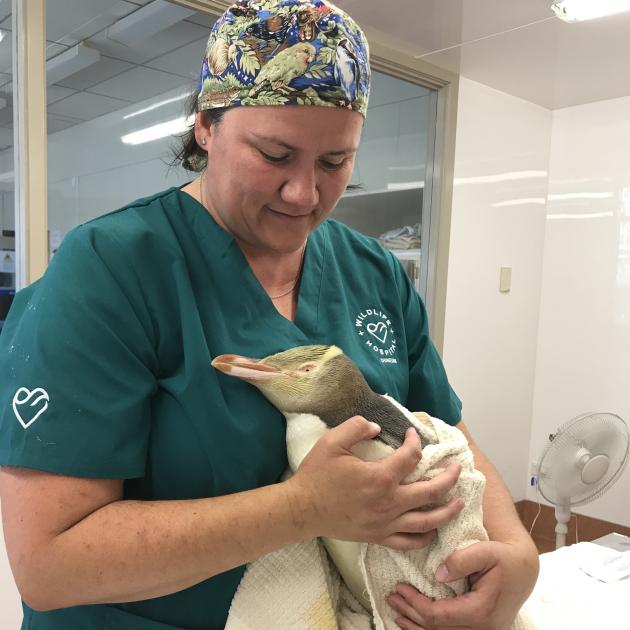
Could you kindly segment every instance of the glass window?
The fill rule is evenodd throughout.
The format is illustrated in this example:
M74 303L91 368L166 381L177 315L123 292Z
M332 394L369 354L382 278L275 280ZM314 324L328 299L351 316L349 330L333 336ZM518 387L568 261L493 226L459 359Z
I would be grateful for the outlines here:
M12 17L10 3L0 3L0 331L14 295L16 284L16 252L13 156L13 110L11 85L12 71Z
M100 0L47 0L47 37L50 56L47 63L49 220L50 254L54 252L67 232L74 226L139 198L191 180L193 176L180 167L172 167L174 135L186 129L185 105L187 97L195 90L205 44L214 18L177 5L136 0L105 3Z
M143 2L139 0L103 3L98 0L47 0L48 191L49 247L51 256L67 232L77 224L117 208L137 198L189 181L193 176L178 166L172 166L173 135L186 129L185 108L187 96L196 88L198 71L213 18L175 4ZM426 262L420 252L428 252L431 178L426 176L433 171L437 92L375 71L369 110L352 182L360 187L350 190L342 199L333 216L361 232L377 238L400 257L421 294L426 298Z
M356 161L352 182L357 188L349 190L341 200L335 212L335 218L368 235L379 239L382 244L393 251L402 260L418 291L425 295L426 278L421 277L421 251L428 252L430 218L431 182L426 173L433 173L434 145L437 105L436 91L378 72L374 72L369 107L361 145Z

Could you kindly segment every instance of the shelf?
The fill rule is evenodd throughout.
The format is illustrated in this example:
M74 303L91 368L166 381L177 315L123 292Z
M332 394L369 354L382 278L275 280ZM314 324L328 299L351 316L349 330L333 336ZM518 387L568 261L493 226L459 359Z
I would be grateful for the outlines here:
M371 196L376 195L398 193L410 191L421 191L425 188L422 186L407 186L409 187L393 188L388 188L369 190L352 190L347 192L342 195L341 199Z

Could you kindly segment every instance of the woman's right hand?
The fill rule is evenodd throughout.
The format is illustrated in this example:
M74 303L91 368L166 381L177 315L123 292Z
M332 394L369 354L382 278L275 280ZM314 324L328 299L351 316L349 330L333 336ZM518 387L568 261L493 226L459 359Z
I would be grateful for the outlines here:
M310 536L325 536L331 538L381 544L398 550L417 549L427 546L434 538L436 528L443 526L459 514L464 505L462 498L455 498L445 503L445 497L457 482L461 470L459 465L453 464L431 480L401 485L401 481L414 470L421 458L421 443L416 431L409 429L402 445L390 455L376 462L366 462L353 455L352 448L361 441L371 439L378 435L381 428L358 415L325 433L302 461L294 476L286 482L291 490L291 498L300 513L296 514ZM439 505L433 509L419 510L427 505Z

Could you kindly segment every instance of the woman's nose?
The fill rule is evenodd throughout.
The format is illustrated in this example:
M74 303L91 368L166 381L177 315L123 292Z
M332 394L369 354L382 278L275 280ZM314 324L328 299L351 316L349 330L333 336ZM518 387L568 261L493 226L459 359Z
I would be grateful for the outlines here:
M301 209L310 210L314 209L317 205L319 201L319 194L318 185L315 174L312 169L301 169L292 172L288 179L283 184L281 190L281 198L285 202Z

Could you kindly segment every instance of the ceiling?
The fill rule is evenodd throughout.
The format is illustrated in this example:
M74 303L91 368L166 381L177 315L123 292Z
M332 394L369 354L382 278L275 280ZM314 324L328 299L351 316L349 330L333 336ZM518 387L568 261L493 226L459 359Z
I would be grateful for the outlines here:
M48 132L53 133L185 85L192 89L196 84L205 45L212 21L207 15L197 13L151 37L128 46L120 44L107 37L107 29L117 21L139 9L152 0L47 0L46 25L46 58L50 59L81 42L101 51L100 62L47 87L48 115ZM6 99L6 106L0 110L0 151L13 145L12 121L11 42L12 17L9 2L3 2L0 6L0 29L8 33L0 43L0 97Z
M398 0L387 3L375 0L337 0L337 4L345 9L371 33L376 34L389 45L437 66L551 109L555 109L630 95L630 73L627 68L630 57L630 13L580 23L568 24L555 17L550 8L551 0Z
M630 13L578 24L567 24L554 17L549 7L550 0L396 0L395 4L372 0L337 0L337 4L350 12L369 32L391 46L432 64L551 109L630 95L630 73L626 68L630 56ZM47 0L47 59L52 58L82 41L101 52L99 62L48 87L48 131L53 133L185 85L194 87L211 21L209 17L198 12L153 36L126 46L107 38L107 28L152 0ZM12 145L11 9L8 1L0 4L0 28L7 34L0 44L0 96L7 102L0 110L0 151Z

